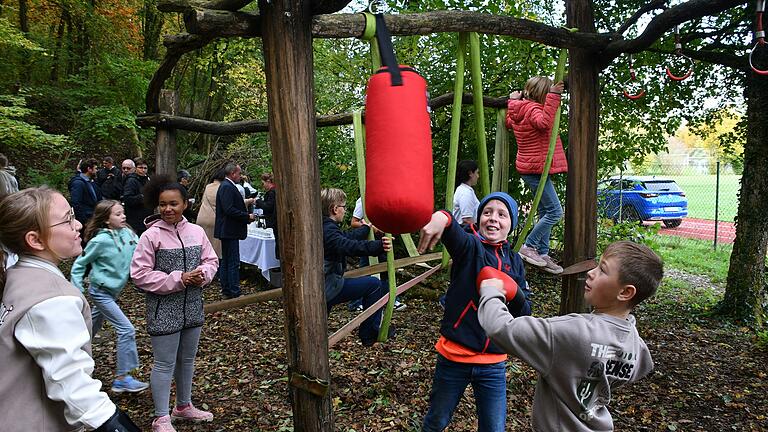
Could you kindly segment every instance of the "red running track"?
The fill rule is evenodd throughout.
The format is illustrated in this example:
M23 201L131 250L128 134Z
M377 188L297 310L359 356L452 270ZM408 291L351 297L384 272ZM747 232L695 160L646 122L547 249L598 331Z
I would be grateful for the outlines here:
M662 225L658 234L713 241L715 233L715 221L702 219L690 218L684 218L680 226L673 228L667 228ZM717 234L718 238L718 243L733 243L735 238L736 232L735 224L733 222L719 221L717 225L718 230ZM652 223L660 224L662 222L650 222Z

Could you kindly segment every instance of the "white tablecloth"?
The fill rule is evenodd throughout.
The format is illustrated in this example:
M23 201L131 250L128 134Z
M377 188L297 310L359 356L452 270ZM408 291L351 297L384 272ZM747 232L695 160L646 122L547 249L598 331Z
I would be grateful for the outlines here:
M263 276L269 281L269 269L279 267L280 263L275 256L275 240L271 228L264 229L255 227L255 223L248 227L248 237L244 240L240 240L240 261L257 266L261 271Z

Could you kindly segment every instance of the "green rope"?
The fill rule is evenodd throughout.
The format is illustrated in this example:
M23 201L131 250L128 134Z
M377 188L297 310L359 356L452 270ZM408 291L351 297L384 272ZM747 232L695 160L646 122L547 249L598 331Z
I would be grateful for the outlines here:
M394 251L392 247L387 253L387 270L389 289L389 298L382 319L378 339L379 342L386 342L388 337L388 332L393 312L397 289L395 277ZM392 242L392 238L391 234L386 234L386 238L387 236Z
M456 53L456 76L454 86L454 93L451 119L450 140L448 170L446 181L446 195L445 208L450 211L453 207L454 185L458 160L458 152L460 133L461 119L462 99L464 83L465 53L467 38L466 33L460 33ZM446 250L444 250L442 263L443 268L447 268L449 256Z
M524 243L528 232L531 228L543 191L549 172L553 158L556 143L559 132L562 105L559 105L556 111L546 159L540 179L528 217L515 245L514 251L518 252ZM555 83L562 81L564 74L567 55L567 48L562 48L560 52L555 77Z
M509 134L506 128L506 108L497 110L496 134L494 158L494 167L492 185L492 190L508 193L509 175L509 157L510 153L509 142Z
M485 131L485 122L483 100L482 75L480 53L479 35L475 32L469 33L470 58L471 72L473 91L473 101L477 140L478 164L481 168L480 173L480 182L481 192L483 197L490 193L489 168Z

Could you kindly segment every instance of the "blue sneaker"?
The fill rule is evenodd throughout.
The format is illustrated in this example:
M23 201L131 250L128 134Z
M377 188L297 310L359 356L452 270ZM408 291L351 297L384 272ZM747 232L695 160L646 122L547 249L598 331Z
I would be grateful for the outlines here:
M140 392L148 388L150 384L134 379L131 375L126 375L123 380L114 379L111 389L112 391L117 393L128 392L133 393Z

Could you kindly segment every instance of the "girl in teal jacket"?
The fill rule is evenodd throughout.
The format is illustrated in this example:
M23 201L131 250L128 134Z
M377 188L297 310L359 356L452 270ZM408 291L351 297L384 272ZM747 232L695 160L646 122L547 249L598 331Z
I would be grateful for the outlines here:
M90 265L88 292L93 303L92 316L93 336L97 334L105 319L111 323L117 334L117 364L116 377L111 388L113 392L138 392L146 389L149 385L134 378L128 373L139 366L135 335L135 329L116 301L129 277L131 260L138 241L137 236L127 225L123 206L117 201L105 200L98 203L95 209L93 218L89 220L84 230L86 245L84 252L74 263L71 272L71 282L85 294L85 288L83 282L87 269Z

